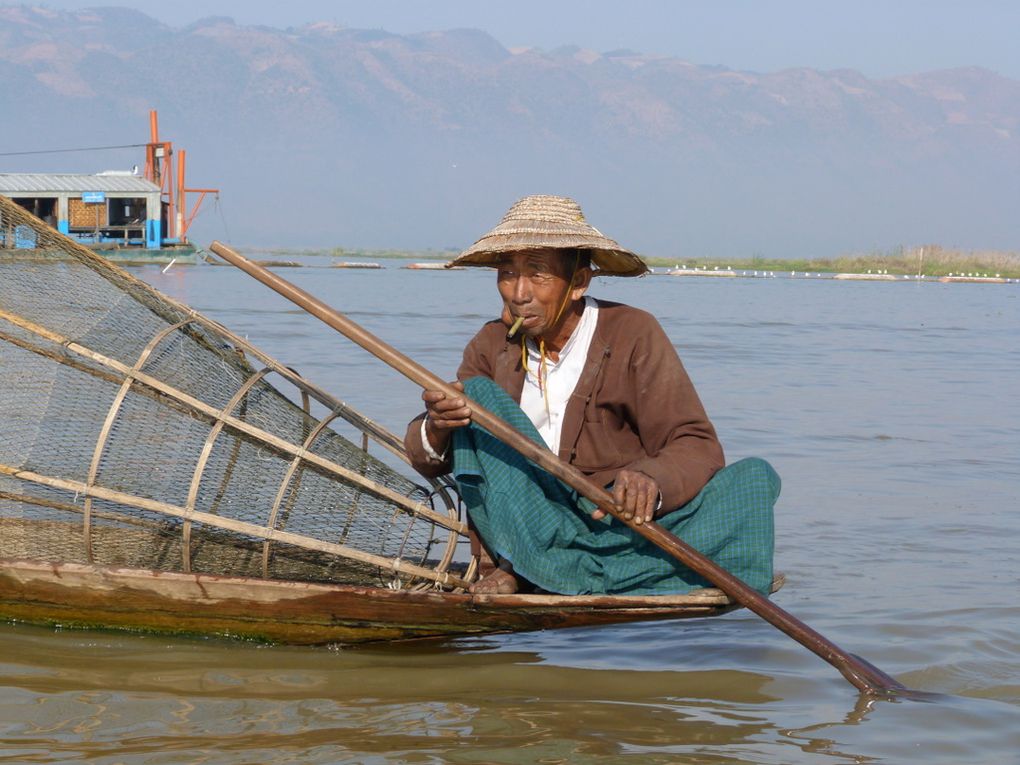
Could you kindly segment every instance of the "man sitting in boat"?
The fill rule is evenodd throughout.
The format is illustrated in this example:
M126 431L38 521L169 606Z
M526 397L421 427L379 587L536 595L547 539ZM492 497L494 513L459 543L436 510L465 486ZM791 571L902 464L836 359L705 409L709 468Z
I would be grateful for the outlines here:
M610 491L627 519L639 524L654 520L756 589L767 594L772 581L773 506L779 492L779 478L766 462L751 457L724 468L723 449L672 343L654 317L639 309L586 296L593 275L633 277L649 271L643 260L587 224L577 203L565 197L529 196L517 202L498 225L450 264L494 267L503 308L501 318L486 323L466 347L456 378L464 397L448 398L440 391L423 391L426 412L410 422L405 441L413 467L430 478L451 472L485 551L481 579L472 586L472 593L512 593L524 586L565 594L678 594L712 585L471 422L472 401L499 416Z

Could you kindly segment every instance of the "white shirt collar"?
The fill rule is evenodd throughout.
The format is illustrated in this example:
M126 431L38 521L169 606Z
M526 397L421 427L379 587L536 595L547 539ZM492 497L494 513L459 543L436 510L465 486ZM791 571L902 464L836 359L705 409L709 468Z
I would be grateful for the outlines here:
M598 305L593 298L586 296L584 309L576 327L560 352L558 360L554 362L547 358L543 369L541 355L536 345L531 340L526 341L528 356L528 368L521 397L521 408L533 423L551 450L558 454L563 418L567 403L576 386L585 365L598 318Z

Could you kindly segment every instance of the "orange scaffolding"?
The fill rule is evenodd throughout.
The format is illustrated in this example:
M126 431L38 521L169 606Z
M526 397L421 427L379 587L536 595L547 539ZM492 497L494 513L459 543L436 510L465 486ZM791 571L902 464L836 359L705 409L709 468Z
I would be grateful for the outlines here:
M187 188L185 182L186 152L182 149L177 152L176 173L174 171L174 152L172 142L159 140L157 110L150 110L150 141L146 145L144 176L161 188L167 211L167 225L166 238L187 242L187 233L207 194L218 194L220 189ZM188 193L198 195L189 211L187 204Z

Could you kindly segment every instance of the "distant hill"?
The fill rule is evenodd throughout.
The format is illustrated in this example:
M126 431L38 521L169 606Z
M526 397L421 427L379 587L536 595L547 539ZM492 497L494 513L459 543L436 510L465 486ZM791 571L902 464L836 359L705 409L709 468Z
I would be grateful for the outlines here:
M138 12L113 8L68 12L25 6L0 6L0 152L145 142L148 109L158 108L163 136L188 150L189 184L222 188L222 218L209 206L193 234L266 245L437 248L465 246L493 224L517 197L531 192L575 195L594 223L625 244L653 256L813 257L926 241L969 248L1017 249L1020 191L1020 82L975 67L876 80L852 71L792 69L769 73L738 71L627 51L599 53L576 48L512 51L476 29L405 35L316 24L286 30L237 25L227 18L209 18L180 29L164 25ZM127 154L0 156L0 170L91 171L136 164L142 151Z

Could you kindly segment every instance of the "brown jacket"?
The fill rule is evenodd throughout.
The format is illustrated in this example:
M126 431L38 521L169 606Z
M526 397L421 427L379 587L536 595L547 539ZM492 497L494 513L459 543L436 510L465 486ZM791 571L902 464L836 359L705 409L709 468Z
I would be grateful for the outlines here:
M560 458L573 464L599 485L610 485L619 470L627 468L644 472L659 482L663 509L673 509L687 503L724 464L723 450L694 388L670 340L654 317L644 311L616 303L599 301L598 321L584 370L568 402L562 426ZM476 376L491 378L519 403L524 381L520 344L506 341L506 327L499 321L488 322L468 344L457 376L460 381ZM420 436L421 415L410 423L405 440L412 466L428 477L449 472L451 464L433 461L424 453Z

